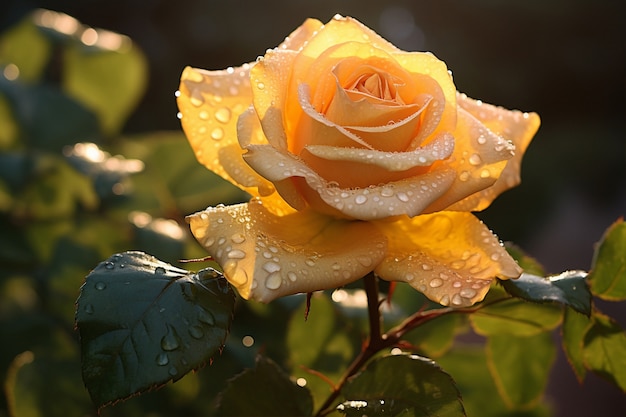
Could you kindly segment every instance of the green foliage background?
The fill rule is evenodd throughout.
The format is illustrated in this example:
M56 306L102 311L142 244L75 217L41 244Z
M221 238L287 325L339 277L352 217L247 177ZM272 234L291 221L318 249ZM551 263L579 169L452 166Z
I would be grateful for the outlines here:
M131 119L131 126L153 125L155 129L123 129L142 99L154 97L155 91L147 89L150 75L148 59L130 39L120 36L121 47L114 49L86 44L76 35L89 28L83 25L73 35L42 25L42 18L30 15L6 28L0 39L0 168L0 366L5 388L0 399L0 415L27 416L97 415L81 379L79 346L74 325L74 309L79 287L90 270L113 253L140 249L176 266L179 259L205 256L190 236L183 216L213 204L243 201L246 196L198 165L180 130L161 130L163 114L154 114L141 121ZM296 377L308 378L307 386L314 394L328 391L327 385L294 364L305 364L336 380L338 367L345 366L359 349L367 328L364 310L337 307L326 295L314 298L311 316L305 327L303 297L291 297L266 305L239 302L227 347L211 366L165 387L101 411L101 415L213 415L217 396L228 384L227 379L256 364L256 356L260 351ZM486 339L472 331L464 317L449 316L432 322L409 335L420 353L436 359L458 382L469 415L500 415L510 408L519 406L515 416L547 416L551 405L535 393L526 391L496 399L493 393L506 387L506 379L492 381L489 372L510 363L496 363L514 339L490 338L487 351L481 349ZM399 310L387 313L392 324L426 302L420 295L401 286L393 297ZM554 360L554 350L536 338L547 338L550 333L515 335L516 345L542 353L546 362ZM564 323L573 335L584 335L590 324L577 313L567 310ZM582 350L568 353L580 378L592 360ZM532 110L532 98L511 90L513 105ZM595 332L612 332L616 323L597 314ZM251 60L271 42L252 51L248 33L239 35ZM302 342L314 326L318 347ZM231 51L220 54L224 67L234 63ZM559 132L547 146L560 147L564 133ZM174 92L179 74L174 74L170 84L162 89ZM536 211L546 197L529 197ZM495 218L486 222L501 234L500 220ZM612 125L595 135L612 137ZM625 406L618 392L612 409ZM251 348L242 343L244 336L254 337ZM589 175L606 185L599 170ZM12 80L13 63L19 70L19 78ZM474 330L481 328L480 317L471 323ZM527 187L521 196L530 196L534 190ZM199 61L180 63L209 67ZM299 24L300 17L281 36ZM195 270L211 264L196 264ZM607 364L591 363L599 369ZM610 392L612 385L600 385ZM607 289L596 287L598 294Z

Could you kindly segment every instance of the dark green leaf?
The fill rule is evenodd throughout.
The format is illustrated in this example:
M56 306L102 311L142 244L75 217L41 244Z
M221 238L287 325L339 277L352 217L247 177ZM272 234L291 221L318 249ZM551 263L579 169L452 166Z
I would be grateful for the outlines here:
M289 376L282 371L273 361L258 355L255 368L246 370L232 379L220 396L218 411L218 416L312 416L313 406L312 397L307 389L299 386L290 380Z
M564 313L564 319L562 327L562 345L567 358L575 373L578 380L582 383L586 375L586 370L583 357L583 344L584 336L591 324L590 319L568 308Z
M594 310L592 317L592 325L587 331L584 338L584 361L587 368L608 380L618 386L622 391L626 392L626 335L624 331L615 320Z
M487 357L490 371L493 377L501 397L508 406L513 409L526 409L537 404L541 398L547 384L549 374L556 355L556 350L549 331L533 335L520 337L504 334L489 336L487 346Z
M480 309L470 316L470 321L475 331L480 334L487 336L501 334L507 334L519 336L528 336L543 332L547 330L552 330L561 323L562 313L560 307L550 304L541 304L529 303L517 298L513 298L492 304Z
M415 417L422 416L457 417L465 415L459 392L452 378L431 360L414 355L391 355L372 360L363 371L351 378L342 390L342 395L347 400L337 408L347 415L370 415Z
M230 327L234 306L234 293L221 274L211 269L204 269L195 274L172 266L141 252L126 252L114 255L100 264L87 276L78 301L76 319L81 339L83 378L94 402L100 407L173 380L178 380L188 372L201 366L221 349Z
M524 273L517 279L505 280L500 280L501 284L506 290L510 294L528 301L539 303L554 302L569 306L579 312L588 316L591 314L591 294L585 280L587 273L583 271L566 271L561 274L547 278L543 278L532 274Z
M26 351L15 357L9 369L5 384L11 416L32 416L63 417L70 415L87 415L91 413L93 406L83 388L79 373L79 365L77 357L62 359L53 358L48 355L36 355L30 351Z
M24 137L28 144L35 148L52 151L60 151L64 146L69 145L82 141L94 141L100 137L100 130L96 116L76 101L62 93L57 87L43 84L33 85L23 85L16 81L11 82L0 76L0 93L4 93L13 110L14 115Z
M593 294L603 299L611 301L621 301L626 300L626 222L620 220L609 227L607 230L595 252L592 269L589 276L590 287Z

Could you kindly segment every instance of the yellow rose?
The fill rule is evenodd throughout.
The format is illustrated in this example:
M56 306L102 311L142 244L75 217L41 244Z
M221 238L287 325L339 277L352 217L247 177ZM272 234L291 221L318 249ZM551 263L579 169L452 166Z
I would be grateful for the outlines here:
M311 18L257 62L217 72L185 68L177 95L182 125L200 163L254 196L249 203L211 208L188 217L193 234L223 268L225 275L243 297L266 302L281 296L338 287L358 279L372 271L385 280L406 282L442 305L467 306L483 299L494 277L515 278L522 272L489 229L469 212L486 208L499 193L519 183L520 158L540 125L537 114L512 111L479 102L457 92L446 65L430 53L401 51L354 19L337 16L325 25Z

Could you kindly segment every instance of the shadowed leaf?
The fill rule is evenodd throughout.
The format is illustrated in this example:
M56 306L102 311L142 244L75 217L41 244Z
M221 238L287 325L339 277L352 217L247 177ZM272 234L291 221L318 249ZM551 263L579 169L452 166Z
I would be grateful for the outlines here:
M369 363L363 371L351 378L342 390L342 395L347 401L339 405L338 410L348 416L365 415L416 417L426 416L453 417L466 416L460 394L452 378L431 360L415 355L393 355L375 359Z
M594 255L592 270L589 276L590 287L593 294L603 299L611 301L621 301L626 300L626 222L620 220L608 228Z
M222 275L210 268L193 273L172 266L142 252L126 252L114 255L97 266L87 277L78 300L76 319L81 338L83 379L95 404L100 407L160 385L172 380L176 381L190 371L200 367L221 349L230 327L234 306L234 293Z

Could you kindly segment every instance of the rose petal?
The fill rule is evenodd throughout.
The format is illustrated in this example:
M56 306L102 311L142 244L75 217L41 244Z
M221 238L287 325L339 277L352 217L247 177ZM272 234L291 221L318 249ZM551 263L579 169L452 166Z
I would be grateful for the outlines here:
M457 128L454 133L455 139L455 148L449 166L457 172L457 177L447 193L424 211L428 213L444 210L452 210L451 205L473 194L487 189L493 185L501 174L506 165L507 161L514 156L515 148L513 144L493 132L464 109L459 108Z
M450 207L451 210L468 211L475 211L484 210L501 192L520 184L520 170L522 157L540 125L539 116L535 113L525 113L518 111L513 111L480 102L472 99L463 94L458 94L458 105L470 113L493 132L512 142L515 146L515 154L507 163L494 185L470 196L456 203Z
M250 65L246 64L241 67L220 71L208 71L187 67L182 73L180 86L177 95L177 103L182 116L181 120L182 126L199 162L212 171L253 195L258 195L256 185L243 186L228 173L226 166L232 172L237 169L234 161L224 160L220 153L222 149L237 145L237 119L250 105L252 98L248 77ZM244 165L239 165L239 169L245 169ZM230 156L233 151L226 151ZM241 163L241 156L237 158Z
M243 298L266 302L282 296L339 287L361 278L369 272L383 259L386 249L386 238L372 224L334 219L308 211L297 212L283 217L274 216L265 209L259 200L253 200L249 203L226 207L214 207L187 217L194 236L223 268L226 277Z
M398 215L415 216L445 192L454 179L455 175L454 171L440 167L418 177L413 177L398 181L390 182L384 185L358 189L340 188L322 178L319 174L293 155L276 149L268 145L250 145L244 159L261 175L275 184L284 199L293 207L299 207L301 200L294 201L290 200L291 195L303 196L310 205L319 211L335 215L340 214L353 219L369 220ZM292 192L284 193L278 187L278 182L292 188Z
M443 133L429 143L425 146L409 152L396 152L392 153L376 150L349 148L319 145L311 145L306 147L307 151L320 158L331 161L348 162L357 162L368 165L374 165L385 169L392 172L398 172L405 171L418 166L430 166L436 161L446 159L452 154L455 144L454 137L448 133Z
M305 45L313 35L314 35L324 26L322 22L316 19L308 18L305 22L290 34L285 39L279 46L279 49L293 50L296 51Z
M430 77L441 90L443 94L442 100L436 99L431 103L434 113L432 117L434 120L427 126L422 126L421 129L425 128L428 135L442 131L453 131L456 123L456 115L457 111L456 98L456 88L445 63L437 58L433 54L426 52L410 52L398 51L391 54L404 69L413 74ZM420 137L414 146L419 146L424 137Z
M400 50L369 28L353 18L336 15L332 20L324 25L307 43L302 50L303 54L310 57L317 57L327 49L331 45L335 45L346 42L357 42L366 43L375 48L390 52L398 51Z
M441 212L434 214L417 216L411 219L406 218L393 222L376 221L389 240L388 253L385 259L374 271L384 280L406 282L435 302L456 307L469 306L483 299L494 277L507 278L517 278L521 273L521 269L501 245L497 237L492 234L486 226L470 213L458 212Z

